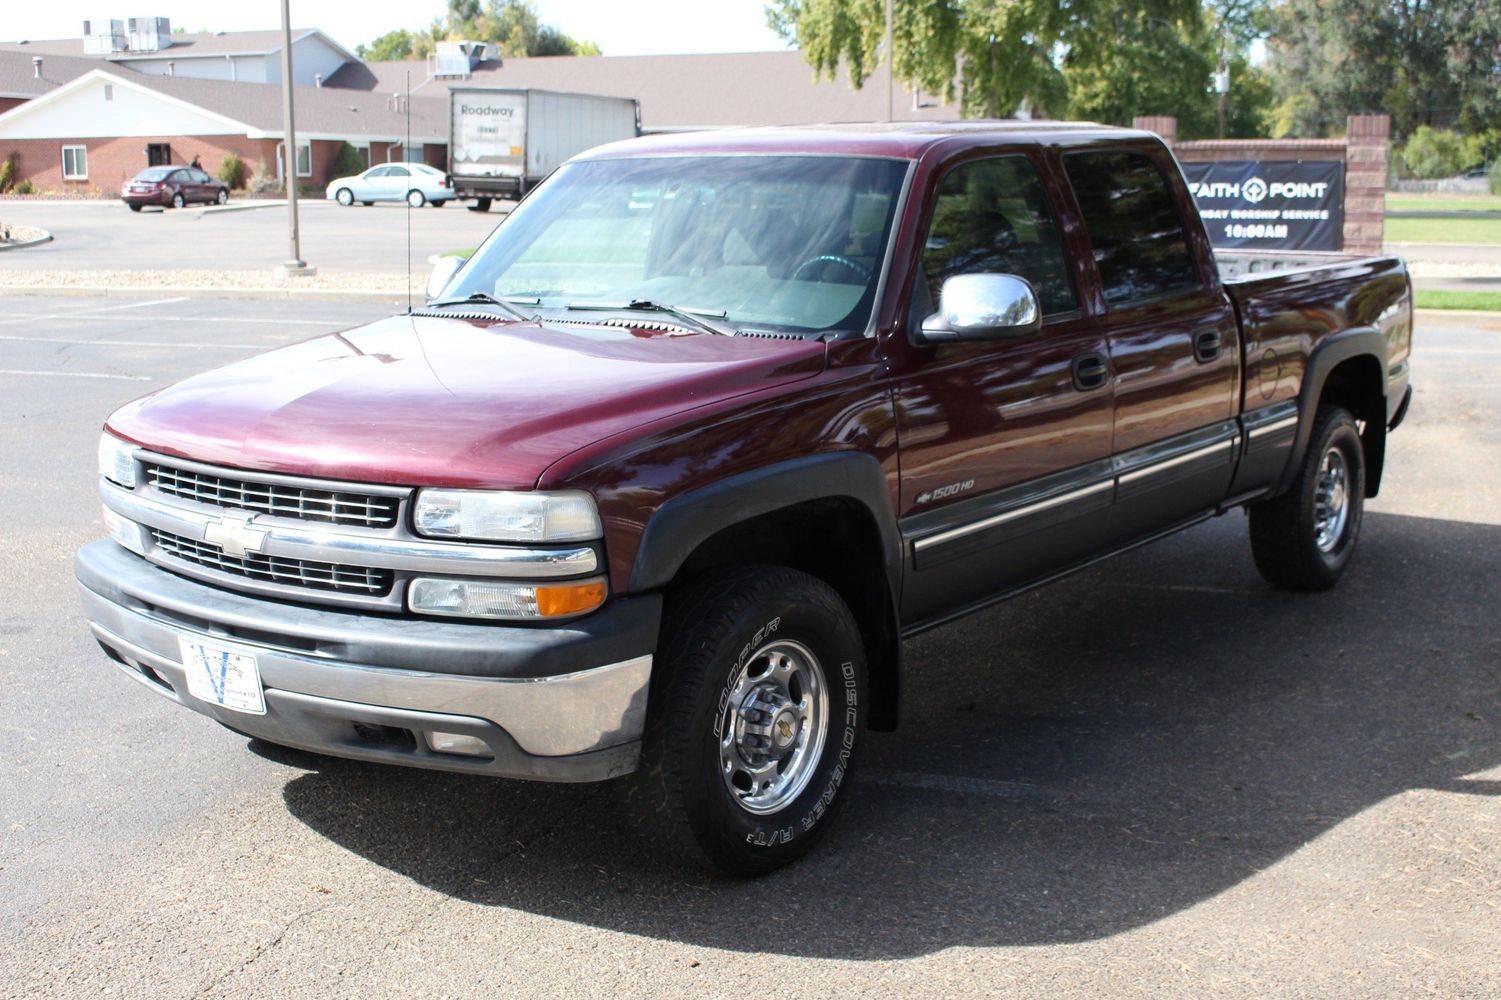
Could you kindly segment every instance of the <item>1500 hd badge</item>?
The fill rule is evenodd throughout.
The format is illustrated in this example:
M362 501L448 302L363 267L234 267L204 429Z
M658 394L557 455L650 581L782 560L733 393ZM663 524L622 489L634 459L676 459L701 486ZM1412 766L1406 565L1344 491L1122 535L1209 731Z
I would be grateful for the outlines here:
M921 492L915 499L915 504L920 505L947 498L972 489L975 484L974 478L947 485L928 491Z

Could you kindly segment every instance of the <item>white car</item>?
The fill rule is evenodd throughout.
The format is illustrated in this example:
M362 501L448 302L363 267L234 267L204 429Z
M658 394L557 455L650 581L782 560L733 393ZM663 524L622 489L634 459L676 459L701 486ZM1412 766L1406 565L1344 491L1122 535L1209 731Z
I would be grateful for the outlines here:
M357 202L368 206L377 201L406 201L411 207L420 207L427 202L438 208L456 196L447 173L422 163L398 163L377 164L358 175L338 178L329 183L326 189L326 197L344 206L350 206Z

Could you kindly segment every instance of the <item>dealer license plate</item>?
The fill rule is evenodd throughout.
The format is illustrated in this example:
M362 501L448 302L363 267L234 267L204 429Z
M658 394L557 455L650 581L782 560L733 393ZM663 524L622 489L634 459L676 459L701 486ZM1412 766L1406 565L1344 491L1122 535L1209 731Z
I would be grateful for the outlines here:
M198 699L238 712L253 714L265 714L264 696L256 659L252 653L192 641L179 637L179 644L189 692Z

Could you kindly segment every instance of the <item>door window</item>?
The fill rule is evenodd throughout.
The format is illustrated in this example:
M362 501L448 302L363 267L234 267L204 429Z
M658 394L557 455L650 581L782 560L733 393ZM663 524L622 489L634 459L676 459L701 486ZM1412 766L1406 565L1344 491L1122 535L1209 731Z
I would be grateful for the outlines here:
M937 308L944 279L957 274L988 272L1014 274L1032 283L1045 316L1075 310L1077 303L1056 218L1035 165L1024 156L1008 156L964 163L950 171L940 185L922 257L920 278L914 299L913 315L918 322Z
M1123 304L1201 285L1189 249L1182 221L1164 176L1153 161L1143 154L1127 152L1084 152L1064 157L1065 170L1073 187L1092 246L1107 303Z

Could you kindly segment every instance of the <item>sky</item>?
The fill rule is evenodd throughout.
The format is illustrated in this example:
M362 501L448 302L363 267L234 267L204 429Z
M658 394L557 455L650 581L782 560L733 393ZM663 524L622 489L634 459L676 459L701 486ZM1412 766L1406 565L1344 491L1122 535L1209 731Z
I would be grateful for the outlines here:
M577 38L595 41L606 55L750 51L786 48L780 38L765 25L762 0L534 0L542 20ZM175 28L222 30L270 29L280 27L280 3L275 0L245 0L232 4L207 4L200 0L95 0L81 13L58 13L51 5L1 0L0 40L80 37L84 17L166 16ZM350 50L391 29L423 27L446 10L445 0L290 0L291 16L294 26L320 28Z

